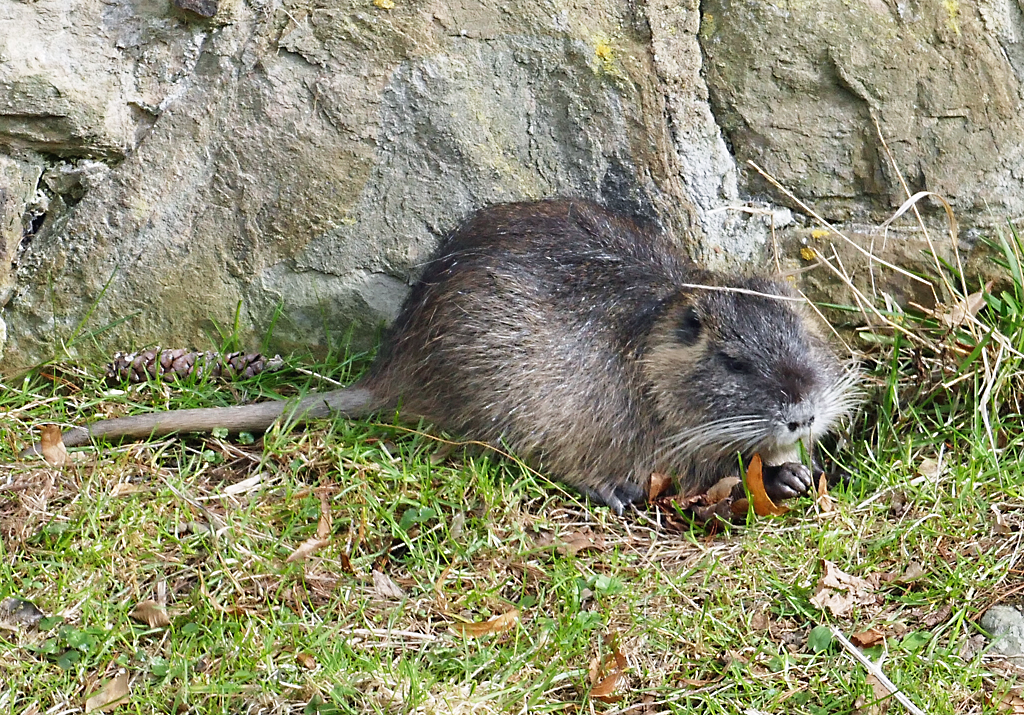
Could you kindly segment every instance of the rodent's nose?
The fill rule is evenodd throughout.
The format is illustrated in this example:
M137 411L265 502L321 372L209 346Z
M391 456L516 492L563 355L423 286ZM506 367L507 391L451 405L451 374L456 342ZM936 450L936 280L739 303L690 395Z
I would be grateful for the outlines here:
M792 421L787 423L787 427L791 433L792 432L806 431L810 428L814 421L814 416L812 415L801 421Z

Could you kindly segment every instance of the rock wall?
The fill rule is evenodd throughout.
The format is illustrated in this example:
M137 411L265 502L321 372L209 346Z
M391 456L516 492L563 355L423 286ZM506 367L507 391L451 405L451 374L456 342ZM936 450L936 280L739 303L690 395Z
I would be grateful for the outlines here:
M955 201L962 223L977 230L1021 213L1019 36L1024 20L1017 4L922 2L733 3L728 0L599 0L583 3L530 0L511 5L490 0L174 0L0 0L0 369L9 373L50 357L155 344L205 347L235 333L244 344L277 350L326 349L349 331L364 344L396 308L438 238L474 208L496 201L564 195L589 196L669 232L699 260L720 266L764 262L771 221L788 230L775 237L790 264L799 264L799 242L811 240L805 220L745 166L753 158L833 220L855 226L878 219L902 201L902 189L876 136L875 121L912 188L941 191ZM753 199L761 213L734 209Z

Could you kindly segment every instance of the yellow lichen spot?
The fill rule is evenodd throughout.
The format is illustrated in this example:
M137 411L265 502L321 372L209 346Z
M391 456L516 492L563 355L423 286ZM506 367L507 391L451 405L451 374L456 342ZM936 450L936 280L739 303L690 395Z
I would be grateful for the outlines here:
M601 38L597 38L594 43L594 49L595 55L602 68L606 70L611 69L614 63L614 52L613 48L607 39Z
M809 247L802 247L800 250L800 255L803 260L808 261L813 261L817 259L817 254L815 250Z
M392 0L374 0L374 5L379 8L387 10L392 10L395 6L395 2Z
M811 234L811 238L815 240L819 240L829 235L830 231L826 229L819 229L821 228L812 230Z
M701 38L705 40L710 40L717 32L716 21L714 15L710 13L705 13L702 20L699 32Z
M960 36L959 24L960 8L960 4L959 0L944 0L944 4L947 14L947 22L949 27L954 31L956 35Z

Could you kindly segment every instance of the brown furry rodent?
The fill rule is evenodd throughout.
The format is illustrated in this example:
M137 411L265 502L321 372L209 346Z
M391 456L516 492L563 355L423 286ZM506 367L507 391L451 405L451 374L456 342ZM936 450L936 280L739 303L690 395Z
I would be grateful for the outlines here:
M732 277L695 268L667 240L593 204L578 199L496 205L478 212L447 237L408 297L368 373L351 387L288 402L158 413L103 421L63 433L66 446L82 445L95 438L135 437L226 428L232 431L264 430L283 414L296 421L332 416L357 417L398 407L404 419L424 419L438 428L505 448L620 513L626 504L644 499L651 472L675 474L684 493L703 490L758 453L769 467L765 474L769 494L777 499L796 495L810 487L811 472L799 462L799 442L810 445L854 406L853 382L781 284L762 279Z

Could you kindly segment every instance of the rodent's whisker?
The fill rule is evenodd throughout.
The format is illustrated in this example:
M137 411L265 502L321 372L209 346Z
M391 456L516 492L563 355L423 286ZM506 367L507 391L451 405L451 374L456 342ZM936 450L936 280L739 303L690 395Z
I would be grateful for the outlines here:
M657 453L658 462L667 462L684 452L695 453L713 447L720 452L744 451L761 444L767 435L767 426L771 423L767 418L749 417L745 419L720 419L682 431L670 437Z
M737 287L716 285L684 283L678 283L678 287L686 289L703 290L733 293L754 296L774 300L807 303L809 300L805 297L797 295L785 295L769 293Z
M723 433L733 430L746 434L751 428L765 425L770 421L766 418L759 416L744 416L746 417L724 418L699 424L685 429L669 437L664 441L668 444L672 444L693 434L705 432Z

